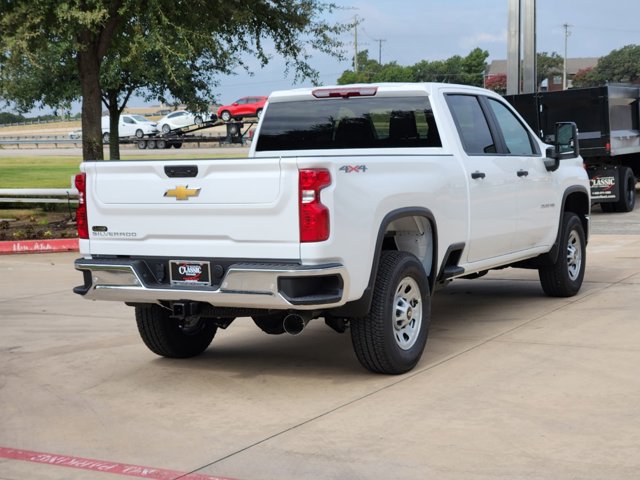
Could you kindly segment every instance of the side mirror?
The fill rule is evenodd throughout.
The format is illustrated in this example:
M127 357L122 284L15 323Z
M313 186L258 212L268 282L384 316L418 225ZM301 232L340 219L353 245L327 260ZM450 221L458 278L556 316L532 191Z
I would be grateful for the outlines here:
M555 171L559 166L559 161L564 159L575 158L579 157L578 129L574 122L558 122L555 126L555 135L553 147L547 148L546 153L545 166L548 171Z

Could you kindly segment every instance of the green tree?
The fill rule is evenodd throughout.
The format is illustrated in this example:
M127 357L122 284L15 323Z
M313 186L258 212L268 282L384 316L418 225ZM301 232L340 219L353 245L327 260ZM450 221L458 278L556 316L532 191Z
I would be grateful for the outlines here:
M353 70L346 70L338 79L336 83L340 85L356 83L370 83L374 81L374 77L379 73L382 67L376 60L370 59L368 50L362 50L357 54L358 64L358 71L355 73L355 67L352 63Z
M635 45L631 44L612 51L607 55L599 59L598 64L591 73L591 80L596 84L603 85L610 82L638 82L640 79L640 45Z
M101 101L105 101L112 116L121 109L133 92L141 91L161 99L166 95L192 105L203 105L208 97L212 99L216 74L232 72L236 67L246 67L241 55L251 53L264 65L269 62L272 49L286 60L286 73L293 71L296 78L317 78L317 73L310 65L311 54L316 51L340 56L340 43L335 38L346 26L330 24L321 18L320 13L333 11L336 7L318 0L274 0L269 2L252 0L217 1L195 0L147 0L143 3L132 0L41 0L37 2L1 2L0 7L0 96L15 103L23 111L38 105L60 106L82 97L83 159L102 159L101 124Z
M564 58L554 51L550 55L546 52L539 52L536 56L536 85L540 86L541 82L554 74L561 73L562 71Z

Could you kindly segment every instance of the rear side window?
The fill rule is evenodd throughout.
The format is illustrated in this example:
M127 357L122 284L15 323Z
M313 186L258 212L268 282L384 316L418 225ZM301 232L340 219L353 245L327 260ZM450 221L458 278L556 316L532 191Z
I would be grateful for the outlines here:
M470 95L447 95L447 101L453 116L461 138L465 151L469 154L489 154L496 153L496 147L485 116L480 105L477 97Z
M434 117L427 97L353 97L345 99L319 99L303 101L272 103L267 109L255 150L264 151L315 149L385 148L420 147L440 147L441 143Z

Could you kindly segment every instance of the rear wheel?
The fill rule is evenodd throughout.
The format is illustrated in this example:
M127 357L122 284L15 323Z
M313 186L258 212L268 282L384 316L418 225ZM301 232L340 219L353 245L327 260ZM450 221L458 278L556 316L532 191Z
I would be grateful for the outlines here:
M203 124L203 120L201 116L196 116L194 120L195 124L199 126L201 126Z
M187 358L199 355L209 346L218 328L210 321L202 318L193 321L185 320L178 320L170 317L170 311L157 305L148 306L135 308L136 320L140 335L146 346L153 352L161 356L171 358Z
M351 320L351 338L356 355L361 364L370 371L389 374L400 374L409 371L419 362L426 343L430 319L430 299L428 279L421 263L415 256L406 252L386 251L382 253L375 283L371 308L367 316Z
M154 140L148 140L147 143L147 148L150 149L155 149L156 147L156 141Z
M259 119L261 117L263 109L262 111L262 109L258 109L256 112L256 117Z
M166 141L161 139L156 141L156 147L159 149L164 149L169 148L169 146Z
M137 143L138 150L139 149L145 149L147 148L147 144L146 140L139 140Z
M586 239L582 223L576 214L568 212L563 215L560 239L560 250L556 260L553 264L540 267L538 271L541 284L544 291L547 295L554 297L568 297L576 295L580 289L583 281L586 263Z
M102 140L104 144L108 144L110 139L110 136L108 132L104 132L102 136Z
M619 192L619 200L615 204L615 211L622 212L629 212L633 210L635 206L636 196L636 180L632 170L627 167L620 167L618 172Z
M183 144L180 141L179 143L175 143L174 142L173 147L177 149L181 148Z

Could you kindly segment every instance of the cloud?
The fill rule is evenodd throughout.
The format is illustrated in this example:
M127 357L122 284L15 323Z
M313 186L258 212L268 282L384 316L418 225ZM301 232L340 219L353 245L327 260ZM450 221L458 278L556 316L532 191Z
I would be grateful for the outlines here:
M507 32L508 31L504 30L497 34L490 33L486 32L482 32L469 36L465 36L460 39L459 44L461 47L468 48L472 48L479 47L481 48L487 44L506 44L507 40Z

